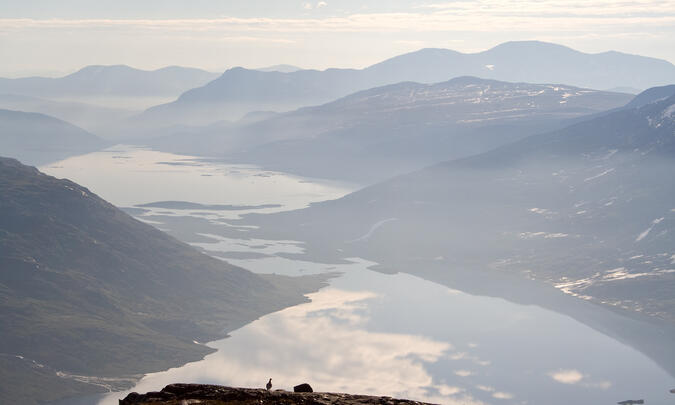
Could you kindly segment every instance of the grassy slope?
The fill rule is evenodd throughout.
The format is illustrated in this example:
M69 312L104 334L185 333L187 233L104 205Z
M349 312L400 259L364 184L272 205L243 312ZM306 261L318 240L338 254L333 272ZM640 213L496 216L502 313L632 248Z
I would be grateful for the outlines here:
M262 277L210 257L144 223L139 222L75 183L55 179L10 159L0 159L0 307L0 345L3 353L23 356L54 369L82 375L115 376L155 371L198 359L212 350L192 342L212 340L262 315L303 301L302 292L318 289L321 280L308 278L291 281L280 277ZM18 385L15 390L4 388L0 402L21 399L23 387ZM65 384L50 396L54 400L73 391Z

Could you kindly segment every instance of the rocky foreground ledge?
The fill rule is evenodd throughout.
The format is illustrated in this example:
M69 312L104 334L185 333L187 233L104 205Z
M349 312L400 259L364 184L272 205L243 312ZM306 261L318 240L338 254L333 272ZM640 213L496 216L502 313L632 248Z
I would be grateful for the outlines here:
M280 390L268 391L261 389L237 388L213 385L193 384L172 384L165 387L159 392L149 392L145 394L132 393L119 401L119 405L178 405L191 404L210 405L233 404L241 405L254 404L315 405L341 404L350 405L367 404L390 405L416 404L423 405L430 405L421 402L383 397L334 393L297 393Z

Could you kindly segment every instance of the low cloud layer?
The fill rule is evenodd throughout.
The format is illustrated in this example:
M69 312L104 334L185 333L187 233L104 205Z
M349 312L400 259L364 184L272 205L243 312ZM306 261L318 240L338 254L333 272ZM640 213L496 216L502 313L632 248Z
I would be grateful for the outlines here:
M0 55L6 63L0 70L0 76L17 75L38 65L55 70L72 70L85 64L102 64L123 63L146 68L172 64L191 65L217 70L236 65L260 66L283 63L322 68L333 66L362 67L394 55L423 47L444 47L466 52L480 51L507 40L537 39L560 43L590 52L612 49L675 60L671 39L675 33L675 1L644 1L621 2L598 0L585 2L468 0L459 2L429 2L411 6L369 8L340 6L323 1L302 2L283 16L226 14L184 18L158 18L139 12L136 18L37 18L30 14L17 18L0 18Z

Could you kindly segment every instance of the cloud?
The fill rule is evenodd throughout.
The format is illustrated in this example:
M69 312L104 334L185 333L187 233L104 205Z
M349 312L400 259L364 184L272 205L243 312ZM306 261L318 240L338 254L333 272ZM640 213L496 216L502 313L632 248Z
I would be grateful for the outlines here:
M664 13L672 15L675 8L675 1L671 0L662 1L646 0L623 1L609 0L574 1L560 0L544 0L540 1L524 0L470 0L464 1L447 2L423 5L416 8L431 10L437 13L463 13L472 14L478 12L508 16L523 15L531 15L544 17L553 16L592 16L605 17L634 15L643 16L650 16L663 15L665 10L672 10Z
M312 3L307 2L303 3L302 8L306 10L319 9L327 6L328 4L324 1L320 1L315 4L314 6Z
M561 43L584 51L597 52L613 49L624 52L645 54L675 60L670 40L675 34L675 1L553 0L439 0L435 4L397 9L402 12L382 12L383 7L354 7L350 10L338 9L324 0L301 0L294 5L295 16L282 18L221 16L212 18L44 18L0 18L0 57L6 62L0 70L14 74L42 65L55 69L53 63L63 64L58 70L70 70L85 64L125 63L155 68L163 64L190 64L197 60L207 60L210 66L230 65L234 57L238 64L258 65L283 63L306 63L311 54L315 68L366 66L405 51L426 47L452 48L464 52L478 52L508 40L539 40ZM265 48L265 52L252 52L246 47L250 43ZM46 52L27 52L37 46ZM182 52L174 52L175 46L182 47ZM56 55L70 55L60 60ZM214 53L214 45L221 51Z
M226 36L222 37L213 38L213 40L221 42L240 43L261 43L284 44L293 44L297 41L287 39L279 38L256 37L248 36Z
M597 1L579 4L556 1L537 2L508 0L484 0L432 5L436 9L393 13L357 13L341 17L309 18L224 17L211 19L198 18L192 19L44 19L10 18L0 19L2 31L46 29L74 29L161 30L162 34L173 31L221 32L227 31L242 32L387 32L509 32L517 25L522 32L539 33L592 33L603 36L605 32L653 32L656 27L671 30L675 24L675 12L666 10L675 10L675 0L658 3L642 1L637 4L622 2ZM320 1L316 3L303 2L303 8L307 10L326 7L326 2Z
M394 43L397 44L411 47L420 48L424 46L425 46L425 41L417 40L395 40Z

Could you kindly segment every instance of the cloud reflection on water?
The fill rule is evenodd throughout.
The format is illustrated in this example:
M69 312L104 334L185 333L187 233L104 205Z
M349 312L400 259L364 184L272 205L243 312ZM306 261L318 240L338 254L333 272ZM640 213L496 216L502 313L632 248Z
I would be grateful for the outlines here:
M548 374L554 381L564 384L579 384L588 388L596 388L604 390L611 389L612 383L608 381L589 381L589 376L582 373L575 369L570 369L568 370L561 370L553 371Z
M355 258L351 264L326 265L276 255L303 250L298 242L204 237L198 234L183 240L198 243L212 254L221 253L230 262L258 273L294 275L342 271L343 276L331 280L331 287L312 295L313 302L272 314L233 332L231 338L210 344L220 350L199 362L147 376L134 390L142 392L156 390L172 382L196 382L234 385L261 386L272 376L276 387L288 388L305 380L318 389L393 395L443 403L480 404L475 398L491 404L615 403L619 399L638 393L651 403L661 403L668 394L662 387L673 387L673 379L642 354L575 321L539 307L519 305L496 298L471 295L404 274L386 275L367 270L374 263ZM257 170L196 161L190 167L159 164L159 160L185 162L185 157L133 149L118 151L128 157L122 166L111 161L111 150L63 160L60 167L49 167L53 175L71 177L121 205L167 200L244 205L279 203L288 209L342 195L347 191L321 182L308 182L293 176L260 177ZM577 370L583 377L576 384L565 384L551 378L552 371ZM116 405L121 393L109 396L105 403ZM472 371L474 375L456 376L456 370ZM181 221L163 223L162 227L180 226ZM205 216L193 213L198 224ZM202 232L215 232L211 226Z
M167 384L180 381L212 383L241 386L261 386L272 376L275 387L287 389L302 382L309 382L316 390L385 395L450 404L482 404L460 388L435 381L425 366L437 361L453 349L452 344L413 334L374 332L365 329L369 318L367 301L379 299L378 295L369 291L349 291L333 288L328 288L310 296L312 302L287 309L265 317L233 333L231 338L211 343L219 351L206 357L203 361L192 363L180 368L147 375L133 390L141 392L159 389ZM245 343L251 350L239 351L237 341ZM121 395L117 394L107 398L103 403L111 404Z

